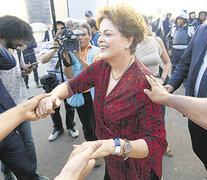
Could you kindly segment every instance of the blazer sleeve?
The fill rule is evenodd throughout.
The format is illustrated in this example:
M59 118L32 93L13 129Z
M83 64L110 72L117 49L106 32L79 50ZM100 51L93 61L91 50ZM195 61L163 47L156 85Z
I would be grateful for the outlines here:
M12 54L7 51L1 44L0 46L0 70L8 70L16 66L16 61Z

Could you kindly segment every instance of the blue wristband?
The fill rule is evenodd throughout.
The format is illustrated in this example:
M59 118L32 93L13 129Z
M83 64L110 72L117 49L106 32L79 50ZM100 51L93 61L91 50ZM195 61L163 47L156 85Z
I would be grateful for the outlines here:
M112 139L114 140L115 144L115 148L114 155L118 155L120 153L121 149L121 144L119 139L117 138Z

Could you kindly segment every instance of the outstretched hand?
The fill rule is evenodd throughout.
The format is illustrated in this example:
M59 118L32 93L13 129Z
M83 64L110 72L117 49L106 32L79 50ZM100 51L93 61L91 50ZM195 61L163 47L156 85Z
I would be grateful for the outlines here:
M102 144L100 141L95 141L85 150L82 153L78 154L75 153L76 154L74 157L74 151L71 153L70 157L71 157L64 167L63 168L61 172L55 179L56 180L82 180L86 178L87 176L91 171L95 164L95 160L91 158L93 154Z
M25 116L25 120L27 120L34 121L39 119L39 118L36 114L35 110L38 105L38 104L40 100L49 96L51 95L49 94L43 94L36 96L22 104L19 106L23 106L26 111Z
M170 95L166 89L159 83L158 79L157 79L151 75L150 76L146 75L146 78L147 80L151 86L151 90L147 89L144 89L145 94L147 94L150 99L154 102L160 104L165 104L166 98Z
M43 118L47 116L49 114L53 114L55 113L54 109L58 108L61 104L61 103L60 99L55 96L50 94L51 95L40 100L38 105L36 109L36 114L39 118Z

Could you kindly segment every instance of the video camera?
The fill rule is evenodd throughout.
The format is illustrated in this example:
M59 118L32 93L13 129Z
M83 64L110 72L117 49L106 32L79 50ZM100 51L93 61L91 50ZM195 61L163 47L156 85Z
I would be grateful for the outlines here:
M76 40L76 36L81 35L85 34L84 33L83 31L79 30L73 30L69 28L65 28L61 33L60 41L61 39L62 41L62 45L61 45L63 50L71 51L79 49L79 43L77 39Z

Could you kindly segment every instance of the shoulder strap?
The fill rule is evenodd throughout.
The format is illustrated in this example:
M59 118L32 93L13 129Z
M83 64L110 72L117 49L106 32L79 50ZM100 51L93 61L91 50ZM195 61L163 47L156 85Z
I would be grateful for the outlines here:
M24 68L23 66L25 66L23 64L21 54L22 56L22 51L18 48L16 48L17 53L18 57L19 65L21 70L25 69Z
M21 58L21 50L18 48L16 48L17 53L19 62L20 64Z

